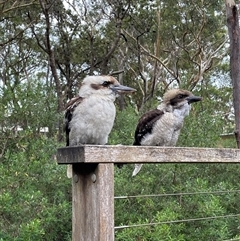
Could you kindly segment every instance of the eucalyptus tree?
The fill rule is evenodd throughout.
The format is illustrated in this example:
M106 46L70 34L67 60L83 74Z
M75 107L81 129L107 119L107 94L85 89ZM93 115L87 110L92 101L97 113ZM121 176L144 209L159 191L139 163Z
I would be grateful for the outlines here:
M145 102L156 94L159 87L162 93L169 85L193 89L214 71L221 69L220 65L223 58L227 54L226 47L226 42L225 19L222 12L223 4L221 1L211 1L207 0L203 1L184 0L182 1L136 1L132 6L131 12L122 30L122 34L124 39L119 52L119 59L124 56L128 56L125 61L126 71L135 80L142 98L137 100L139 107L143 106Z
M81 78L88 74L116 74L123 83L138 88L138 93L132 97L132 101L141 111L147 101L162 94L168 86L176 86L193 90L197 86L199 91L205 82L214 71L221 70L221 62L226 53L225 45L226 41L225 24L225 19L222 13L223 3L218 0L212 1L208 0L200 1L187 0L175 1L145 1L127 0L115 1L107 0L103 1L39 0L37 1L26 1L24 9L16 4L21 2L3 1L6 11L1 23L5 27L1 29L2 43L8 43L6 50L15 44L22 52L18 62L27 68L31 66L32 73L17 75L17 79L21 76L34 78L33 72L38 73L43 84L54 88L56 93L57 109L58 114L62 112L66 101L75 94ZM56 118L59 125L59 131L62 124L61 119ZM12 55L16 51L11 51ZM34 62L34 67L30 64ZM15 42L10 40L14 38Z
M18 0L4 0L0 2L0 16L1 30L5 30L9 28L5 28L6 21L11 21L14 19L20 19L20 17L16 15L17 12L27 8L36 6L37 2L37 0L27 0L23 2L24 1ZM9 35L4 39L0 42L0 47L2 47L10 43L23 34L26 29L28 29L29 25L27 25L15 32L13 31L11 35Z
M37 122L41 122L39 115L34 115L33 113L41 110L34 106L38 101L37 99L33 100L28 97L33 97L35 92L37 92L35 81L38 80L37 73L41 73L40 68L41 64L38 52L35 51L31 35L29 31L29 27L32 23L26 24L22 18L25 10L36 6L36 1L1 1L0 42L0 54L1 58L0 73L0 99L1 103L0 110L0 131L1 135L0 142L1 152L0 157L2 157L8 147L16 144L17 140L16 135L19 129L23 130L32 129L39 129Z
M234 131L238 148L240 148L240 116L239 118L240 112L240 97L239 99L240 91L240 75L239 66L240 62L239 58L240 50L240 43L239 34L240 30L239 23L239 15L238 13L239 9L235 3L234 1L230 1L226 0L226 10L227 24L230 41L230 60L231 74L233 89L233 101L235 116L235 122L236 126Z

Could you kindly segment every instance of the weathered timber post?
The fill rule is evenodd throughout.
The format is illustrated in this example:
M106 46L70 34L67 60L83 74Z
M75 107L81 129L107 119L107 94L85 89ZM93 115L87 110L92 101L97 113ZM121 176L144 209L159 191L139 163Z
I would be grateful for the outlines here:
M72 163L73 174L72 181L72 241L114 241L114 164L112 163L105 164L99 163L98 157L96 156L91 160L95 163L84 163L84 147L74 148L68 147L70 148L63 148L58 150L58 161L60 162Z
M235 0L225 0L226 10L226 14L228 31L230 42L230 60L231 76L233 88L233 102L235 117L235 135L238 148L240 148L240 67L239 69L240 63L240 32L239 21L238 8L234 1Z
M225 163L240 163L240 149L202 148L163 147L143 146L113 146L107 145L103 146L93 145L87 145L83 146L67 147L58 149L57 160L59 164L73 164L72 192L72 241L114 241L114 163L119 164L124 163L128 164L135 163Z
M113 174L113 164L87 164L83 163L81 164L73 164L72 197L72 225L73 241L90 241L99 240L114 241L114 192L113 183L114 179Z

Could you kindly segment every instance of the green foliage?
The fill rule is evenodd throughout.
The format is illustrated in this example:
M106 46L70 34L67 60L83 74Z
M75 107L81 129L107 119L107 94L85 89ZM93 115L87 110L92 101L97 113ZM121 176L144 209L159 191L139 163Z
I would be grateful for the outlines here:
M132 145L134 138L135 128L139 118L134 108L130 106L129 106L122 111L117 110L116 118L113 129L112 130L109 137L109 144L115 145L119 144L126 145Z
M224 240L238 234L237 226L238 218L226 218L208 219L207 217L221 216L239 213L239 208L235 205L238 201L238 193L212 194L207 192L220 190L222 191L234 189L239 189L239 184L232 179L237 179L239 168L235 165L231 165L203 164L177 164L171 165L163 164L160 166L150 167L150 165L145 165L137 177L132 179L126 172L130 174L133 168L122 171L116 170L115 187L117 196L127 195L177 193L184 193L177 195L170 195L159 197L144 197L121 199L115 199L115 221L117 226L126 225L164 222L161 224L157 224L153 229L152 226L128 228L116 231L116 240L132 240L138 240L141 236L145 240L174 240ZM171 223L171 221L184 220L193 220L184 222ZM193 219L206 218L206 220L195 220ZM165 222L170 221L170 224Z
M8 149L1 161L0 172L1 193L0 206L1 213L0 230L0 239L22 241L29 240L70 240L71 220L71 196L70 198L71 183L66 177L66 168L57 164L55 158L55 154L57 146L54 139L49 139L44 136L39 136L35 138L21 140L21 136L25 134L22 132L18 138L18 146L14 149Z

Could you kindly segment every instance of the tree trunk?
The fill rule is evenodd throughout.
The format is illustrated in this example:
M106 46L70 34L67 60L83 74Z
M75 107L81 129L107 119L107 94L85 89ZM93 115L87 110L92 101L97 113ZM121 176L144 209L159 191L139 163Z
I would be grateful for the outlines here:
M48 54L49 62L50 67L55 84L58 101L58 113L61 113L64 109L63 96L62 91L62 87L61 82L58 76L57 69L54 52L53 47L51 43L50 33L51 29L51 23L49 10L51 6L52 5L49 5L47 1L43 0L39 0L40 5L42 9L43 13L45 17L46 28L45 33L45 37L44 46L41 45L39 39L38 42L39 44L42 49ZM60 142L63 138L63 133L62 129L63 125L63 123L60 118L58 121L58 139Z
M238 148L240 148L240 67L239 69L240 63L240 40L239 36L240 32L239 24L238 13L237 7L233 0L225 0L226 6L226 12L227 22L228 32L230 40L230 60L231 76L233 88L233 101L235 116L235 135Z

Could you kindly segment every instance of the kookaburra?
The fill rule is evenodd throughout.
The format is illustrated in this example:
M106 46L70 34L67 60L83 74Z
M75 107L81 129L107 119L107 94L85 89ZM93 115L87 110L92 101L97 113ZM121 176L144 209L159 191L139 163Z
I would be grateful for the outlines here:
M67 146L71 146L85 144L96 144L103 145L107 144L109 135L112 129L114 123L116 112L114 101L119 94L131 93L135 91L135 89L121 85L113 76L88 76L83 80L78 96L73 98L67 103L65 113L65 129ZM71 171L68 166L68 176L71 176Z
M164 94L162 103L156 108L144 114L140 119L136 128L135 133L135 139L133 145L154 146L175 146L177 142L181 129L184 123L184 118L188 115L191 108L191 103L199 101L203 98L195 96L190 92L186 90L178 89L173 89L168 91ZM135 168L132 174L134 177L140 170L143 164L135 164Z

